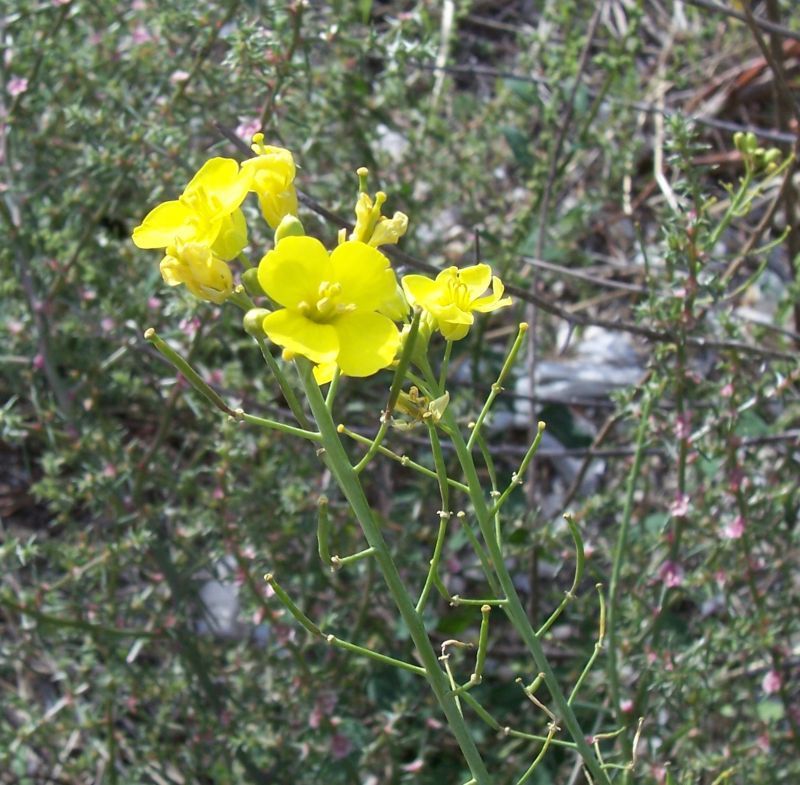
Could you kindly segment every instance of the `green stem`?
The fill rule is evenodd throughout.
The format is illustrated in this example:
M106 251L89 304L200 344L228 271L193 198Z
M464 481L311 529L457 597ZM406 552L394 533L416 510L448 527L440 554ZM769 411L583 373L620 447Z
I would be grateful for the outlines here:
M518 333L514 342L504 362L504 364L495 382L492 386L488 397L474 425L467 443L468 448L472 449L473 444L478 435L486 417L488 414L495 399L503 389L502 386L512 367L528 329L527 323L523 322L519 325Z
M572 705L580 690L588 674L591 670L597 658L602 650L605 636L606 612L601 583L596 585L600 604L600 618L598 638L591 656L576 682L568 699L568 703Z
M319 433L306 430L292 426L273 420L253 415L246 413L241 410L235 410L234 417L247 423L253 425L269 430L276 430L294 436L318 443L322 441L321 436Z
M443 414L443 420L451 433L453 444L470 490L469 495L495 572L503 593L508 602L502 607L517 632L524 641L545 681L559 717L569 732L583 761L597 784L610 785L610 780L587 741L584 733L558 682L557 678L531 625L510 574L505 566L493 528L494 513L499 507L499 498L493 510L489 510L471 454L460 432L453 414L448 407ZM436 381L427 362L422 369L429 384L435 387ZM519 468L523 472L534 451L535 441ZM538 440L544 431L540 423Z
M303 358L298 358L296 362L310 406L325 445L326 461L360 524L369 545L375 549L375 558L394 601L407 627L425 671L427 679L439 703L469 767L471 773L479 785L491 785L491 779L454 697L448 694L449 686L430 641L421 616L417 613L399 574L355 472L340 441L337 429L313 376L311 364Z
M343 640L331 634L326 634L300 610L271 574L264 575L266 581L274 591L275 595L300 625L312 634L323 639L329 644L350 652L355 653L392 666L420 675L425 675L425 668L391 657Z
M270 352L268 347L264 339L256 339L263 358L268 367L277 381L283 395L298 423L304 428L309 429L309 424L308 419L292 387L280 366Z
M622 519L613 557L612 572L609 584L607 615L608 649L607 668L610 696L614 715L620 725L626 724L626 720L620 704L619 668L617 658L617 634L618 596L621 571L626 552L627 539L632 515L635 487L644 456L644 446L649 426L649 418L654 396L646 392L642 404L633 465L628 478Z
M234 410L230 408L217 392L213 390L191 366L189 362L168 345L156 332L154 328L149 328L144 332L144 337L183 376L192 387L214 406L230 416L235 416Z
M435 424L426 419L428 428L431 446L440 492L441 508L439 512L439 525L432 558L423 588L416 606L416 613L422 613L426 605L437 575L448 524L451 514L449 510L449 487L447 481L447 472Z
M379 446L378 452L387 457L432 479L438 479L436 472L412 460L407 455L401 455L383 446ZM365 445L372 445L372 440L347 428L343 425L339 425L338 428L340 434L347 436L355 441ZM447 482L453 488L464 492L468 492L467 486L462 483L448 478Z
M571 514L566 514L563 516L567 523L575 545L576 551L576 561L575 572L572 585L569 591L566 592L563 600L546 622L537 630L536 634L537 638L541 638L550 628L559 617L567 605L575 599L577 588L582 578L585 562L585 555L583 543L579 530Z

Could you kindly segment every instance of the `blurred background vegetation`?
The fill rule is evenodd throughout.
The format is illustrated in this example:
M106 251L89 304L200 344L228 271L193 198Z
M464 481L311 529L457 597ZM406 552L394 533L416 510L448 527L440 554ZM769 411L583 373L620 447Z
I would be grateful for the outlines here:
M746 208L734 200L746 164L731 135L748 129L786 156L798 145L800 23L793 0L745 3L615 0L301 3L6 0L0 4L0 333L0 625L0 783L435 783L461 785L468 777L432 701L412 680L309 639L268 597L262 577L269 569L321 626L386 652L408 657L409 642L368 562L333 575L319 563L314 536L317 497L331 491L312 450L291 440L242 428L211 411L141 338L154 325L231 403L275 417L285 408L235 310L201 303L161 283L156 256L132 247L130 231L155 203L174 197L210 155L241 156L229 136L246 140L258 129L296 155L307 230L332 243L341 224L314 212L314 202L349 220L359 165L411 221L402 249L434 267L485 260L517 290L515 311L493 319L456 347L454 405L466 421L475 415L520 319L533 322L536 345L502 400L491 438L502 473L516 467L534 419L550 425L530 487L517 498L508 525L509 556L533 616L544 619L570 586L573 555L560 513L572 509L588 543L588 576L547 645L565 685L574 683L599 635L596 581L608 586L614 549L621 547L615 613L620 691L632 724L644 717L634 781L645 783L792 783L800 776L800 699L798 381L800 231L794 165L770 181L759 169ZM408 581L423 576L434 537L436 489L395 465L381 462L369 489ZM502 723L534 730L543 724L515 683L525 654L510 631L497 624L481 698ZM472 720L499 783L513 783L530 760L530 746ZM340 417L353 428L372 428L384 392L381 379L344 387ZM590 732L615 725L603 656L576 706ZM465 544L455 530L447 544L446 581L452 590L480 591ZM476 635L475 617L436 600L428 622L435 639ZM584 782L573 757L553 748L536 772L535 783ZM335 546L342 554L358 547L355 523L334 494ZM412 432L392 436L402 453L416 449ZM267 232L252 237L251 258L267 248ZM651 406L637 450L637 428Z

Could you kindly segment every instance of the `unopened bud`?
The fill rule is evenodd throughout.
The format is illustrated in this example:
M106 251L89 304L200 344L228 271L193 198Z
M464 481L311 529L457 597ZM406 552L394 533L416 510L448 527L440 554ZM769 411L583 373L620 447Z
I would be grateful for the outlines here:
M281 239L290 236L305 236L304 228L301 222L296 216L290 215L286 215L281 220L275 231L274 239L276 246Z
M258 280L257 268L250 268L242 273L241 279L248 294L252 296L264 296L265 293Z
M262 339L266 337L263 327L264 318L271 312L267 309L263 308L253 308L246 312L243 318L243 327L246 332L253 337L258 339Z

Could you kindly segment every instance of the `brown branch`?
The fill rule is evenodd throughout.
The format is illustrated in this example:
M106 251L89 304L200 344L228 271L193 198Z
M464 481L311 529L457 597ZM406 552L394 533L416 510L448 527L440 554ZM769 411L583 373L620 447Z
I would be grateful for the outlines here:
M746 14L734 10L730 8L708 0L684 0L691 5L720 13L746 23L748 22L748 18ZM757 17L752 17L752 23L759 28L768 32L777 34L790 39L800 41L800 33L777 23ZM744 6L747 7L748 3L745 1Z

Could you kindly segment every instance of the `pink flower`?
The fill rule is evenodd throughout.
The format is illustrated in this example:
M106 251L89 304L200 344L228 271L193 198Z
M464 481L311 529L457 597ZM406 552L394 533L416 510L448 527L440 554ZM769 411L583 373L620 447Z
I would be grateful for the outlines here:
M783 684L779 673L773 669L770 669L765 675L762 681L761 687L765 694L774 694L778 692Z
M634 707L634 702L630 699L625 699L621 701L620 706L621 711L625 713L630 713Z
M659 578L664 583L667 588L673 588L681 585L684 577L684 572L682 566L667 559L659 570Z
M152 41L153 37L147 28L142 24L138 24L132 32L131 39L135 45L140 45Z
M259 118L250 118L241 121L235 130L236 135L249 144L252 140L253 135L261 130L261 124Z
M730 539L732 540L739 539L743 536L744 530L744 518L738 514L734 520L723 528L722 535L725 539Z
M734 392L734 388L731 383L727 383L722 387L720 391L720 395L725 398L731 398Z
M15 97L27 91L29 84L28 78L20 77L11 77L7 84L7 89L10 96Z
M689 439L691 432L691 414L688 412L684 412L676 417L675 434L677 439L682 440Z
M353 748L352 744L349 738L340 733L332 735L330 747L332 757L336 760L340 760L346 757L352 752Z
M402 770L409 773L417 773L423 769L424 765L424 759L418 758L413 761L409 763L402 766L401 767Z
M678 493L670 508L670 514L674 517L684 517L688 514L690 498L687 494Z
M32 362L34 369L38 371L43 369L45 365L45 360L43 354L37 353L33 358Z
M169 80L172 84L177 84L182 82L186 82L190 77L189 72L180 69L175 71L170 75Z

